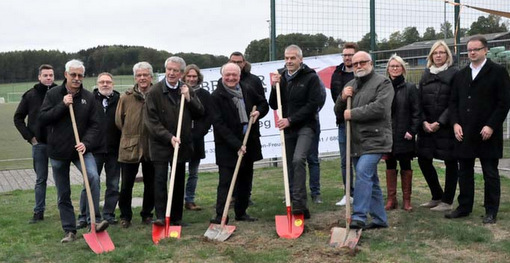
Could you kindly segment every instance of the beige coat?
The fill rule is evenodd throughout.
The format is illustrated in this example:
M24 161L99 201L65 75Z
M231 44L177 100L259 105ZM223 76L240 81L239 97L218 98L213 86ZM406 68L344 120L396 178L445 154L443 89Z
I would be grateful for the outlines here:
M133 88L129 89L120 97L116 112L115 121L116 125L122 132L120 141L118 162L127 163L137 163L141 161L142 157L149 161L148 140L148 134L144 124L143 113L145 101L145 97L138 90L136 84Z

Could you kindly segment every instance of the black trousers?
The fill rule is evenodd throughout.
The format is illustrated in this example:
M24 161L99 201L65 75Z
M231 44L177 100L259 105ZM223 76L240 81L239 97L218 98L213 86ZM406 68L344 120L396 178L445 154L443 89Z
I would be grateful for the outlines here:
M431 159L419 157L418 160L419 165L422 172L429 187L432 196L432 200L440 200L445 203L452 204L455 197L458 179L458 164L457 160L450 160L444 161L446 166L445 175L445 182L444 193L438 179L438 175L434 166L433 165L433 160Z
M499 208L501 188L500 187L500 180L498 168L499 159L488 159L480 158L484 181L484 205L486 214L491 214L495 216L497 215ZM458 198L459 206L457 209L462 212L472 213L474 198L474 165L475 159L459 159L459 183L460 193Z
M156 217L160 220L165 218L168 194L168 185L170 177L169 172L169 162L154 162L155 172L155 203ZM171 222L177 222L182 221L184 196L185 178L185 162L177 163L172 199L170 217Z
M235 213L236 217L243 216L246 212L248 206L253 178L253 162L243 160L242 162L237 176L236 183L237 194L235 204ZM219 182L217 190L216 215L220 218L222 216L226 201L230 186L233 176L235 168L233 167L221 166L220 164L219 169Z
M132 192L135 180L140 164L142 165L142 169L144 188L142 209L140 213L142 218L153 217L152 211L154 208L154 167L151 161L143 161L143 157L139 163L121 163L121 175L122 179L121 183L121 187L118 205L121 212L120 217L121 219L132 220L132 210L131 206L132 202Z

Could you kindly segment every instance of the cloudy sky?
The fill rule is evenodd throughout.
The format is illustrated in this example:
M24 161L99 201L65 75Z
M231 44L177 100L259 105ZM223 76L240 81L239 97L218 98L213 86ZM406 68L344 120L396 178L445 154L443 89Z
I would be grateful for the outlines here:
M50 0L46 1L34 0L0 0L0 30L2 36L0 42L0 52L34 49L56 50L73 52L102 45L112 45L116 44L144 46L175 53L184 52L207 53L217 55L228 55L233 51L244 51L251 40L269 37L269 28L270 8L268 0L143 0L139 1L127 0Z

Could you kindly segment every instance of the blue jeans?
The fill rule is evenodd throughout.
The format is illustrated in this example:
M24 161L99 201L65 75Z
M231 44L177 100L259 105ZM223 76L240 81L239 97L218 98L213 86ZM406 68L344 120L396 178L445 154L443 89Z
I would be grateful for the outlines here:
M52 167L55 184L57 189L58 205L62 227L65 232L76 232L76 225L74 208L72 204L71 197L70 176L69 174L71 161L81 172L81 165L79 159L69 160L58 160L49 158L52 166ZM89 182L96 215L96 221L100 219L99 208L99 178L94 158L91 152L84 155L86 170Z
M310 192L312 197L320 195L320 163L318 155L318 151L320 136L320 124L321 123L317 122L317 129L315 135L311 144L307 158L308 167L309 171L309 184Z
M352 220L362 221L366 223L368 213L371 215L373 223L380 225L387 225L387 217L383 202L384 200L383 195L381 190L377 173L377 165L383 154L364 154L359 157L353 157L353 164L356 170L356 185L354 189L354 194L356 198L354 198Z
M287 161L289 180L290 195L291 195L293 211L302 211L307 209L306 171L306 158L307 156L314 137L314 133L312 129L308 127L303 127L296 132L285 134L285 138Z
M342 123L338 125L338 139L340 152L341 164L341 170L344 187L344 195L346 191L345 189L346 181L346 138L345 123ZM354 188L353 171L352 166L351 164L350 171L350 179L351 185L350 189L351 197L354 193Z
M200 159L191 159L188 165L188 169L189 173L186 185L185 192L185 202L188 203L192 203L194 202L196 186L197 186L198 176L198 171L200 163Z
M45 210L45 203L47 183L48 173L48 160L47 145L42 143L37 144L32 146L32 152L33 164L34 170L36 174L35 195L35 200L34 213L43 213Z
M104 165L106 177L106 188L104 198L103 215L103 219L108 220L115 219L115 210L119 197L120 166L117 160L119 155L116 153L101 153L97 154L94 154L93 153L99 176L101 175L102 170ZM85 189L82 189L80 200L80 215L78 220L85 221L86 209L87 198Z

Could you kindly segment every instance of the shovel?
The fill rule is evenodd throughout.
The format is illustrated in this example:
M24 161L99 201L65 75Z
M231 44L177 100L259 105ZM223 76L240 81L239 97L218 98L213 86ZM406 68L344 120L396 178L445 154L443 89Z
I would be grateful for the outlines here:
M303 233L304 227L304 214L294 215L291 213L290 194L288 178L287 161L286 155L285 140L284 131L280 129L280 134L282 153L282 161L284 181L285 198L286 208L287 215L276 215L275 220L276 228L278 236L288 239L294 239L299 237ZM280 86L279 81L276 84L277 97L278 109L277 111L279 120L283 117L282 112Z
M174 151L171 169L171 173L169 185L168 189L167 204L165 216L165 226L160 226L153 223L152 232L152 237L154 244L158 244L160 240L168 237L175 238L180 238L181 232L181 226L170 226L170 216L172 201L176 170L179 148L180 144L176 143L174 147ZM177 132L176 137L180 138L182 122L185 99L185 95L181 94L180 106L178 119Z
M237 177L244 154L239 154L237 161L231 182L228 193L227 198L222 215L221 224L217 224L211 223L208 229L204 234L205 237L211 240L215 240L223 242L228 239L235 230L237 226L226 225L226 222L232 195L235 187ZM254 118L250 117L247 129L243 141L243 146L246 146L249 135ZM252 113L256 110L256 106L253 106Z
M105 252L113 251L115 247L113 243L106 230L101 232L96 232L95 211L87 173L84 159L82 153L78 151L81 166L81 170L83 177L86 190L88 204L91 223L91 232L83 235L83 236L87 243L94 253L99 254ZM73 130L76 142L78 145L80 142L76 121L73 108L73 104L70 104L69 107Z
M347 200L346 205L346 228L335 227L331 229L331 233L330 246L339 248L344 247L354 250L361 236L362 229L355 230L350 228L351 218L351 204L349 200L350 194L350 170L349 168L351 165L351 131L350 122L348 119L346 122L346 167L348 167L346 170L346 196ZM351 109L351 97L347 97L347 109Z

